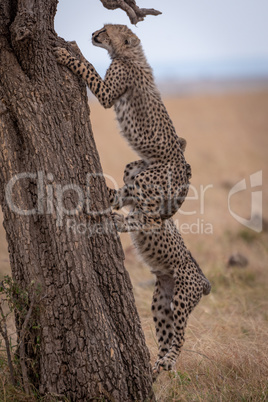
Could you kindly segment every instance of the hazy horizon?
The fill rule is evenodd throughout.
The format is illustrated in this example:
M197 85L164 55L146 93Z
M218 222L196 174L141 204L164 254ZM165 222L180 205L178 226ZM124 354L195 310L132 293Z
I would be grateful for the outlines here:
M137 4L141 7L154 8L162 11L162 15L155 17L149 16L135 26L131 25L127 16L122 10L108 10L104 8L99 0L77 0L74 4L72 0L60 0L55 21L55 28L58 34L68 40L76 40L86 58L94 64L103 77L110 61L106 51L95 47L91 44L91 33L106 23L118 23L128 25L140 38L148 60L153 68L156 78L180 78L191 79L245 77L268 77L268 26L267 22L268 4L267 0L235 0L227 0L223 2L207 0L196 2L192 0L170 0L166 3L162 0L137 0Z

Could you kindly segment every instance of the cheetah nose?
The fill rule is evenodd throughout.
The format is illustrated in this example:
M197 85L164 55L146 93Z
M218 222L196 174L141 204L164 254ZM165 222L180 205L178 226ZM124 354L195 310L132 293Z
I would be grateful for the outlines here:
M98 35L94 36L93 36L92 40L97 43L101 43L98 39Z

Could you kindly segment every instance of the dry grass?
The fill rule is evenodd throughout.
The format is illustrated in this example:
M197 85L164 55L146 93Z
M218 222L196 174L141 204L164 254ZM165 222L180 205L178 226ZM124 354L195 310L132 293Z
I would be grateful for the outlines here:
M244 272L227 272L223 267L214 272L209 269L207 273L213 284L213 293L201 302L192 315L187 329L186 342L173 376L165 374L159 378L156 388L159 401L182 400L213 400L217 401L252 400L265 400L268 390L268 362L267 333L268 329L267 316L267 290L260 279L268 279L263 277L251 283L251 274L252 270L248 269ZM156 353L155 341L148 329L147 338L151 349Z
M268 92L258 93L169 99L165 102L179 133L187 139L186 157L193 170L192 183L198 191L198 199L185 201L183 211L197 211L192 215L177 214L180 223L196 223L198 219L213 226L213 234L183 234L185 241L213 285L211 294L203 299L190 317L186 335L186 343L173 373L162 373L154 385L157 401L268 401L268 263L268 231L258 234L242 226L229 214L227 201L229 189L240 180L259 170L263 171L264 182L268 172L267 152L268 146ZM91 105L91 115L96 142L99 150L104 172L112 176L121 185L124 165L137 157L119 136L112 110L104 111L96 102ZM153 363L157 354L157 346L150 309L153 287L152 276L147 268L137 258L129 237L124 234L121 238L125 249L126 265L132 280L136 301ZM243 192L232 200L232 208L243 217L250 217L250 192ZM227 268L228 257L235 252L240 252L248 258L249 264L244 268ZM3 228L0 232L0 275L9 270ZM263 215L267 220L268 186L263 182ZM201 210L200 185L213 185L204 196L204 214ZM0 390L0 400L25 400L18 398L4 399ZM6 377L2 370L0 385ZM0 361L0 371L5 367ZM9 386L5 385L6 393Z
M212 283L213 287L211 295L204 297L191 316L186 334L186 342L174 372L161 374L155 385L155 390L158 401L268 401L268 312L267 289L268 278L267 265L267 251L263 246L267 244L268 238L267 234L262 234L251 246L251 257L252 261L247 268L227 268L224 262L207 264L206 273ZM152 320L150 316L149 300L154 286L148 282L138 283L137 279L143 276L142 271L146 270L147 281L147 268L133 264L132 258L127 257L126 264L133 280L136 300L141 316L143 326L153 362L156 358L157 348ZM243 249L243 240L238 240L237 247ZM230 246L234 239L229 238Z

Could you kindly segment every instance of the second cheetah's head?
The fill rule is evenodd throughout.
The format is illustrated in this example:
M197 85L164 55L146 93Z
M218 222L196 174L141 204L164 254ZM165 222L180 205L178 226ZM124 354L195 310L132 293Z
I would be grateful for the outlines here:
M109 53L112 58L125 56L126 57L133 57L134 53L138 51L142 51L139 38L125 25L120 25L106 24L103 28L97 31L92 34L92 43L96 46L98 46L106 49Z

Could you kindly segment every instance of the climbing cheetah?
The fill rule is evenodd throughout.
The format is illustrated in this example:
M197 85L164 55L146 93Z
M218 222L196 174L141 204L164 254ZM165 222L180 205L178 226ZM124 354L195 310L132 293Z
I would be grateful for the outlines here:
M65 65L75 73L86 81L91 91L105 108L113 106L123 135L141 158L136 164L142 166L142 171L136 175L132 184L126 184L117 191L109 190L110 200L114 207L120 208L124 203L126 198L130 198L135 201L135 206L126 218L121 215L121 220L117 220L117 229L122 232L140 230L149 230L153 227L161 227L162 220L171 217L179 208L187 195L191 173L190 165L186 163L181 145L183 141L177 136L173 124L163 103L159 92L155 85L152 71L146 59L138 37L126 26L109 24L92 34L92 41L94 45L104 48L109 52L112 62L103 81L92 64L86 61L82 55L79 59L72 56L65 48L56 48L55 53L58 63Z
M176 361L184 342L184 335L188 317L191 312L200 300L203 294L206 295L210 293L211 285L195 260L187 249L179 232L172 219L167 219L162 222L162 226L149 231L136 231L130 233L133 242L138 252L142 258L149 266L152 273L156 275L156 281L152 304L152 311L156 329L156 334L159 345L158 358L153 369L155 379L162 369L167 370L171 370ZM141 163L134 162L127 165L124 175L124 180L125 184L131 184L135 179L135 175L139 174L143 167L142 160ZM114 217L120 220L122 215L115 214ZM131 205L130 199L127 204Z

